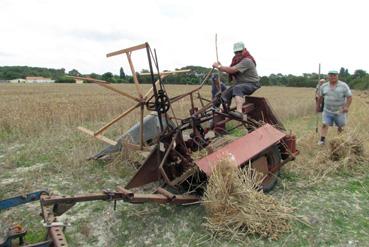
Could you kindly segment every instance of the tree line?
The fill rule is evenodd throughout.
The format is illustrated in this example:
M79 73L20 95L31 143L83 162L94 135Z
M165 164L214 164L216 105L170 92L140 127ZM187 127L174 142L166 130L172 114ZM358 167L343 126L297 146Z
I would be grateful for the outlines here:
M0 66L0 80L9 80L23 78L27 76L40 76L50 78L54 80L58 83L75 83L74 79L67 76L85 76L113 83L133 83L133 77L125 74L123 68L120 68L119 75L116 75L111 72L107 72L100 75L96 73L86 74L81 74L75 68L67 72L63 69L55 69L34 67L22 66ZM315 87L319 79L327 77L323 74L319 75L316 73L305 73L298 76L290 74L286 75L279 73L260 77L260 81L263 86L276 86L299 87ZM198 66L188 66L177 69L182 70L188 69L192 71L185 73L178 73L167 77L162 81L167 84L199 84L205 77L211 69L209 68ZM364 70L359 69L355 70L353 74L349 73L347 68L342 67L339 71L339 79L346 82L354 89L369 89L369 74ZM148 70L143 70L139 73L137 73L138 80L142 83L151 83L151 76L144 76L140 73L148 73ZM223 73L220 80L227 82L229 78ZM206 83L211 84L210 80Z

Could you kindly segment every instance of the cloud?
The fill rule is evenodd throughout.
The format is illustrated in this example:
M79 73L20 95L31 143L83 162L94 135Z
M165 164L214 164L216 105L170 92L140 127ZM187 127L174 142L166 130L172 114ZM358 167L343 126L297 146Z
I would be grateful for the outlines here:
M142 38L142 36L130 31L101 31L90 29L75 29L70 31L66 31L66 32L62 34L77 39L82 39L97 42L112 42L122 40L133 40L131 41L137 40Z
M118 50L148 41L152 47L157 49L161 69L172 69L186 65L210 66L215 59L214 35L218 32L218 48L220 63L229 64L232 57L232 43L242 40L258 62L258 72L263 76L271 73L296 74L315 71L319 62L325 68L346 67L353 70L359 68L368 70L367 58L369 54L367 47L369 36L365 34L366 25L369 21L365 0L357 0L353 3L342 0L337 0L333 6L330 1L310 0L250 1L238 0L221 2L210 0L199 1L191 0L182 1L164 0L136 0L132 1L110 0L104 2L96 0L83 1L65 0L0 0L0 32L2 36L0 40L0 61L2 65L17 64L36 65L50 67L64 67L68 70L74 68L83 73L95 72L118 71L121 65L126 72L130 70L124 55L106 59L105 54L112 51ZM148 67L145 56L135 51L133 60L137 70Z
M186 19L193 14L193 7L192 7L184 2L179 5L178 3L173 3L173 1L163 2L158 4L159 13L160 15L174 19Z
M14 55L11 53L0 51L0 56L3 57L10 57Z

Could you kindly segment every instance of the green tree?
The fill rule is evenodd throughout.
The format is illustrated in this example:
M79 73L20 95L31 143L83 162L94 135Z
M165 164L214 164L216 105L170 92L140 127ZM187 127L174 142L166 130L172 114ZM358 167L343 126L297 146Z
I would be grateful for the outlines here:
M120 70L119 78L122 79L126 79L126 77L125 73L123 69L123 67L121 67Z
M95 73L92 73L87 76L90 77L94 79L101 79L101 76Z
M341 67L339 73L339 78L344 81L349 81L350 79L350 75L348 71L348 69L346 69L343 67Z
M357 71L356 69L353 75L353 79L362 78L366 76L367 74L365 70L359 69Z
M269 85L270 85L269 78L266 76L262 76L260 79L260 84L264 86Z
M101 76L102 80L108 81L109 82L113 82L113 74L111 72L107 72L105 73Z
M75 69L73 69L69 71L68 74L68 75L73 76L81 76L81 74Z

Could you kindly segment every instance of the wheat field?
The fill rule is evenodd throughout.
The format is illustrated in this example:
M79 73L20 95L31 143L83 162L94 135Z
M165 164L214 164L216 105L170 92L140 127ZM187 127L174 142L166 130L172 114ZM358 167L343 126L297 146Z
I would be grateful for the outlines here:
M93 84L78 85L74 84L22 85L5 84L0 86L0 199L45 188L57 195L69 195L113 189L118 185L125 185L134 172L134 167L128 166L121 160L112 164L100 161L88 161L85 159L106 145L76 130L79 125L96 130L133 105L133 101L113 92ZM362 162L361 167L365 167L354 172L346 171L330 173L313 185L309 179L313 175L310 170L305 169L321 150L316 144L318 136L315 132L317 117L314 112L314 88L261 87L254 95L267 98L275 112L288 129L296 133L300 154L295 161L287 164L282 170L280 180L272 196L287 202L297 209L297 213L311 226L297 223L292 226L292 231L276 242L253 237L248 240L251 246L345 246L351 241L358 246L368 246L369 185L368 160ZM215 239L202 227L205 211L201 206L185 207L150 204L135 205L119 203L115 212L112 205L106 202L94 202L77 204L60 219L72 223L65 233L72 246L240 246L228 240ZM5 226L17 222L29 228L28 242L42 241L45 232L40 222L39 205L36 203L4 212L0 212L0 239ZM369 150L369 92L355 92L353 103L349 113L348 131L353 131L362 138L365 150ZM136 110L115 124L104 134L113 139L139 120L139 114ZM191 90L197 86L177 85L165 85L170 98ZM178 117L186 116L191 103L187 98L172 105ZM136 96L135 86L130 84L120 84L115 87ZM202 96L210 98L210 86L205 86L200 92ZM328 139L336 135L336 131L330 131ZM128 158L137 158L139 154L131 153ZM143 85L144 92L150 89L150 85Z
M59 128L66 127L72 128L83 124L96 125L107 122L130 107L135 103L132 100L94 84L86 84L80 85L68 84L42 85L1 85L0 90L0 112L1 116L0 123L0 132L13 132L28 136L28 135L37 134L44 131L55 131ZM312 112L314 108L314 90L310 89L298 88L265 87L255 93L256 96L262 96L267 98L280 118L284 120L295 117L305 115ZM187 116L190 105L189 97L173 104L176 115ZM167 85L168 95L172 97L191 90L196 86L176 85ZM138 121L137 112L134 112L117 125L127 127ZM130 84L121 84L114 87L135 96L137 95L134 85ZM206 86L200 91L202 96L210 98L210 87ZM148 91L151 85L143 85L143 91ZM200 106L199 101L196 106Z

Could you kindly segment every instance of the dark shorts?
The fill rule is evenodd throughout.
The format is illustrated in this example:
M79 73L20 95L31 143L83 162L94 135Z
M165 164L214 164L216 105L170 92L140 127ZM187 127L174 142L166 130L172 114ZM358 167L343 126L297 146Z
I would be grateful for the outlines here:
M239 83L234 85L230 87L222 93L222 97L226 102L230 102L234 96L239 96L244 97L242 96L250 95L260 88L260 84L259 82L253 83L255 82L247 82L243 83Z

